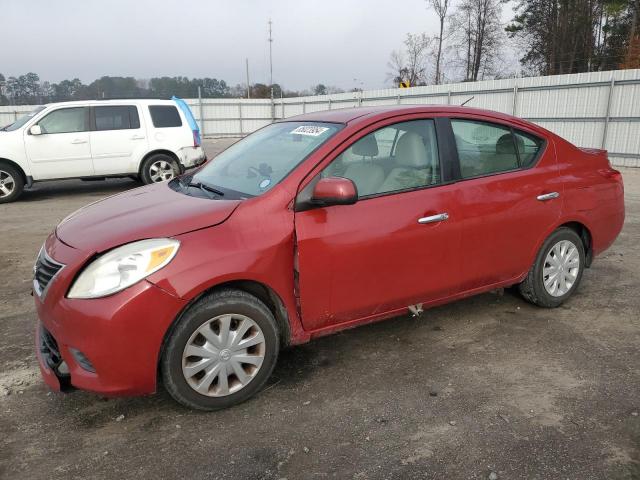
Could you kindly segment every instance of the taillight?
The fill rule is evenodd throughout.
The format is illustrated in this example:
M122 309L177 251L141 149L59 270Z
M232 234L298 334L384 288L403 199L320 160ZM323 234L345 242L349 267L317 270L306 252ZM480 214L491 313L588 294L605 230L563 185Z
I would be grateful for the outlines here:
M622 174L621 172L617 170L612 168L611 171L611 178L612 178L621 183L622 181Z
M193 147L196 148L201 146L201 142L200 133L198 130L194 130L192 131L193 135Z
M599 171L602 176L608 179L611 179L616 181L620 183L622 183L622 173L619 171L613 168L608 168L610 169L604 169Z

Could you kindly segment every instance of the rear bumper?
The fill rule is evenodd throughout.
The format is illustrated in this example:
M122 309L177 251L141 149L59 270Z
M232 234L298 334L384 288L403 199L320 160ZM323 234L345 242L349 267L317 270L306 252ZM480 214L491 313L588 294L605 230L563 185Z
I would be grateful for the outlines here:
M615 241L622 230L625 219L624 188L622 182L609 189L606 196L602 196L598 201L598 205L591 214L591 220L593 243L593 252L594 256L600 255L610 247Z
M36 335L36 349L39 365L45 383L55 390L64 390L71 386L109 396L150 394L156 390L158 360L165 333L184 305L183 301L146 281L142 281L128 289L106 298L85 300L46 297L45 304L36 296L35 301L39 319ZM63 365L56 367L56 359L52 359L51 346L42 345L45 332L49 333L58 354Z
M206 161L206 157L203 147L185 147L180 150L179 153L180 162L185 169L188 169L196 167L200 165Z

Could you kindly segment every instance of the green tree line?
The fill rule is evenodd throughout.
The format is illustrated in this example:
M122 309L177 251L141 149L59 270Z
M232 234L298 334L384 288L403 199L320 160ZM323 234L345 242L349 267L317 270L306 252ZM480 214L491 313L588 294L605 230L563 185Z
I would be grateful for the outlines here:
M305 95L319 95L340 92L337 88L319 84L307 90L300 91L284 90L278 83L271 86L260 83L252 84L248 93L246 85L229 86L225 81L213 78L161 77L141 80L133 77L104 76L87 85L77 78L53 83L41 80L38 74L30 72L22 75L6 77L0 72L0 105L24 105L76 100L127 98L169 98L174 95L183 98L197 98L199 89L203 98L247 98L271 98L272 92L275 98Z

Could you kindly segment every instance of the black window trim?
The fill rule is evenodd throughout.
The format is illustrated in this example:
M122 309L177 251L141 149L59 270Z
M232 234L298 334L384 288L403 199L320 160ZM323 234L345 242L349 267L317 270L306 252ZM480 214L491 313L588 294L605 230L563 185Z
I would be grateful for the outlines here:
M536 167L540 159L546 150L548 143L546 139L522 129L517 128L510 124L506 123L502 123L499 121L480 119L473 117L457 116L446 117L451 133L452 148L455 153L454 158L456 177L456 181L464 181L494 176L521 171L525 171ZM457 120L489 124L509 129L511 133L517 157L518 167L513 169L505 170L477 175L469 177L462 177L460 166L460 160L451 123L452 120ZM538 139L542 142L540 147L533 160L529 166L522 167L514 133L521 132L525 134Z
M76 109L80 108L84 110L84 130L79 131L63 132L42 132L41 135L52 135L65 134L76 133L74 134L82 133L90 131L90 116L89 107L80 105L73 106L61 106L60 108L56 108L49 111L32 124L32 126L41 124L39 123L53 113L61 110Z
M132 103L121 103L123 104L96 105L92 105L89 107L90 111L90 131L95 132L110 131L133 130L137 130L142 128L140 117L140 112L137 105ZM110 129L98 130L96 124L95 109L103 107L127 107L129 115L129 128L115 129ZM131 117L132 107L136 111L138 118L138 126L134 128L131 126L133 122Z

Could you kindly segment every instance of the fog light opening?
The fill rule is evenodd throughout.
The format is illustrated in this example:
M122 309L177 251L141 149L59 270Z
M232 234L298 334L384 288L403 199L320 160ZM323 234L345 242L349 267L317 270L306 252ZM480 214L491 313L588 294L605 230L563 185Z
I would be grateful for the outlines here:
M79 366L88 372L95 373L95 369L89 359L80 351L74 348L69 348L70 351L74 357Z

